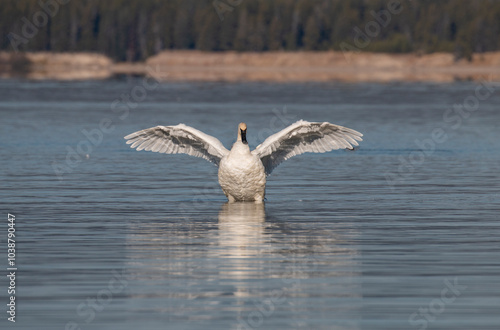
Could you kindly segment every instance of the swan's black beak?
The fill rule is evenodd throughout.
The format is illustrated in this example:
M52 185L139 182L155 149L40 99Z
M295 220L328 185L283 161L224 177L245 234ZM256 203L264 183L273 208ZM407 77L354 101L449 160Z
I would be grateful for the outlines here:
M242 143L246 144L248 143L246 139L246 128L245 130L241 129L240 128Z

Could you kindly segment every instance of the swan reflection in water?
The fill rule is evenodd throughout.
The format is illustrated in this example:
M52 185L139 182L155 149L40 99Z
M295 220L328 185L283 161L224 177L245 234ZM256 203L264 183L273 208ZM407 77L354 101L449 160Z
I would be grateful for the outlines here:
M352 299L362 299L362 287L357 279L361 272L360 251L351 242L359 237L359 232L351 222L338 220L328 225L329 230L323 230L299 217L295 220L289 215L285 218L266 215L265 204L239 202L222 204L217 214L213 206L201 215L198 210L187 211L187 218L142 219L131 229L127 243L129 261L127 269L135 275L128 287L130 294L128 302L139 309L157 313L157 318L173 325L190 324L194 326L203 321L219 322L220 328L227 328L227 320L234 322L249 322L256 313L267 313L272 310L272 315L266 316L266 323L278 319L290 327L309 326L313 321L304 317L332 317L345 320L346 328L338 327L334 329L357 329L356 324L348 324L359 312ZM273 296L273 305L268 305ZM346 298L351 302L346 305Z
M232 260L226 260L221 271L221 276L226 277L231 277L235 279L243 279L251 277L259 276L257 270L262 262L260 258L266 249L268 249L266 238L264 234L265 218L264 203L239 202L237 203L226 203L222 205L218 215L218 244L220 249L219 256L222 258L229 258ZM238 288L234 295L241 295L240 288Z
M218 217L219 239L219 246L227 249L223 249L221 256L228 257L241 258L255 256L262 248L264 241L264 233L265 213L264 204L260 203L250 203L242 202L240 203L226 203L221 207ZM249 252L254 250L256 246L258 249L255 253Z

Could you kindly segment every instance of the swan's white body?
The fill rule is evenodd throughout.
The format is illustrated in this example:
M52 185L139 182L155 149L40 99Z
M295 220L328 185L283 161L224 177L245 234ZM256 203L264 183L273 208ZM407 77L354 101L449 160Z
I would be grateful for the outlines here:
M229 153L221 159L218 172L219 182L225 194L230 202L239 201L260 201L264 200L266 179L265 169L259 157L251 153L248 144L244 144L241 140L234 143Z
M170 154L181 153L203 158L219 166L218 176L221 187L230 202L241 201L251 201L260 202L264 201L266 177L282 162L294 156L307 152L321 153L337 149L351 149L358 145L357 141L362 141L362 134L354 130L326 122L322 123L302 121L293 124L268 138L254 150L250 151L246 138L246 124L240 123L238 130L238 138L229 152L219 140L191 127L181 124L174 126L158 126L136 132L126 136L127 143L138 150L143 150Z

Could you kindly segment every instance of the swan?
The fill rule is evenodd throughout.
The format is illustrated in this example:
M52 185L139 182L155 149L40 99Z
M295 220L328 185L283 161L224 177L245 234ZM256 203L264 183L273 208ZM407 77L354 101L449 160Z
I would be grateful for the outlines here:
M352 129L326 122L310 122L301 120L270 136L251 152L246 138L247 126L244 122L238 125L237 140L233 145L231 150L227 150L219 140L192 127L181 124L173 126L158 126L138 131L125 136L126 143L138 151L142 150L170 154L182 153L202 158L215 164L219 168L218 173L219 183L229 202L246 201L263 202L265 195L266 178L282 162L292 157L306 152L321 153L339 149L353 149L362 139L363 134Z

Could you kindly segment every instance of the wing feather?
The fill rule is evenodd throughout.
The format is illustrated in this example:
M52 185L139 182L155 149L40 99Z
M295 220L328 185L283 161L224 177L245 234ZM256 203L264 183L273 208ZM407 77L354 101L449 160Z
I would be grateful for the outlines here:
M279 132L270 136L252 152L260 158L265 168L267 176L282 162L292 157L306 152L321 153L339 149L353 149L353 146L359 146L358 141L362 141L363 134L352 129L326 122L321 123L317 122L309 122L301 120L291 125Z
M126 136L127 144L139 151L141 150L171 154L182 153L205 159L217 165L224 156L229 152L218 139L193 128L182 124L174 126L157 126L132 133Z

